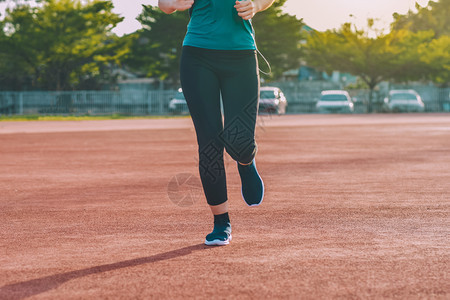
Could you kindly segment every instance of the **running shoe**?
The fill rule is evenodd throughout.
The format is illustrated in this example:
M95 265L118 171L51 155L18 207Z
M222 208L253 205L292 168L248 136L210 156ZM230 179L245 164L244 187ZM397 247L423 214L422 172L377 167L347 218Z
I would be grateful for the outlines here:
M214 225L214 228L212 232L206 236L205 245L212 246L221 246L228 245L230 242L232 238L231 233L231 225L232 224L228 223L224 225Z
M264 194L264 184L256 168L255 158L250 165L242 165L238 162L238 170L240 175L242 187L241 190L242 196L244 200L248 206L257 206L261 204L263 200Z

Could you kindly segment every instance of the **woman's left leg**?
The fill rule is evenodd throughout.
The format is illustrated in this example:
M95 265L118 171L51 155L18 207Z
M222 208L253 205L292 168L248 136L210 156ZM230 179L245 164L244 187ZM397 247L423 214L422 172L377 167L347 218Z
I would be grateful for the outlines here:
M259 101L259 72L256 54L254 51L245 50L243 51L236 51L231 55L227 56L220 77L220 84L224 109L224 129L222 133L222 139L226 150L234 160L238 161L238 168L241 179L242 187L242 195L244 199L249 206L257 206L262 202L264 194L264 184L256 168L255 159L257 148L255 137L256 122L257 118Z
M224 128L222 134L222 139L229 155L235 160L241 163L246 164L250 163L255 156L257 147L255 139L255 131L258 108L259 90L259 79L256 55L253 50L241 50L228 57L219 78L224 112Z

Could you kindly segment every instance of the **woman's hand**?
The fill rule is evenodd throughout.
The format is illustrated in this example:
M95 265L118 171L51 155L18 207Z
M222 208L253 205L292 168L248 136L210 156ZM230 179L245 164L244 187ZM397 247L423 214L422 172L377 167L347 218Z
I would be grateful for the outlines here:
M183 11L188 9L191 8L194 2L194 0L172 0L169 2L172 2L172 7L178 11Z
M238 14L241 18L245 20L249 20L253 18L253 16L257 13L257 9L253 1L249 0L245 0L241 1L236 1L235 8L237 10Z
M192 7L194 0L159 0L158 3L159 8L164 12L168 14L172 13L176 11L183 11L188 9Z

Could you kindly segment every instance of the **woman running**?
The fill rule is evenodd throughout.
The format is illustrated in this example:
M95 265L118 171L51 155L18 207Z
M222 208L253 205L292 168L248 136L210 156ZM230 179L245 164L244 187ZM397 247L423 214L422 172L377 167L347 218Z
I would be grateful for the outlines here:
M257 147L255 139L255 128L258 109L259 89L259 74L256 53L256 45L251 20L256 13L264 10L271 6L274 0L247 0L243 1L227 0L159 0L159 9L168 14L189 9L191 17L184 40L180 68L180 76L181 84L196 131L199 155L199 171L204 192L208 203L214 216L214 227L212 232L206 236L205 245L227 245L231 240L231 226L228 209L226 178L223 156L225 150L236 162L241 179L243 200L251 207L261 204L264 194L264 184L256 169L255 158ZM222 97L223 117L220 101Z

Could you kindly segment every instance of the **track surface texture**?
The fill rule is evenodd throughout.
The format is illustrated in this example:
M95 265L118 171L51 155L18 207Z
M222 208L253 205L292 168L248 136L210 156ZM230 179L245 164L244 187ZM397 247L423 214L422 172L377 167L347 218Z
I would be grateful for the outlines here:
M130 299L234 298L345 299L389 298L394 299L450 299L450 114L389 114L384 115L328 115L260 116L257 127L258 154L257 163L266 187L264 202L260 207L248 208L241 198L239 178L235 163L227 155L226 162L233 241L226 247L203 246L205 235L212 230L212 217L199 185L195 133L190 119L85 121L73 122L0 122L0 299Z

